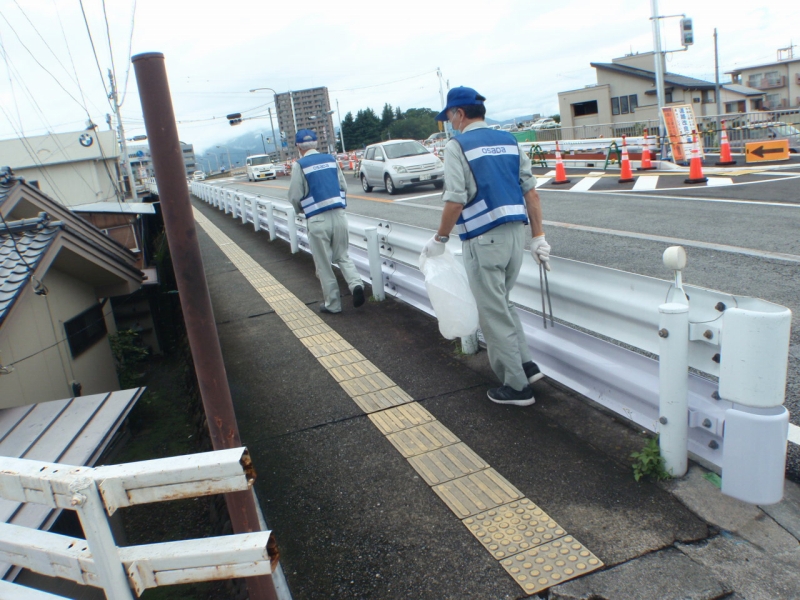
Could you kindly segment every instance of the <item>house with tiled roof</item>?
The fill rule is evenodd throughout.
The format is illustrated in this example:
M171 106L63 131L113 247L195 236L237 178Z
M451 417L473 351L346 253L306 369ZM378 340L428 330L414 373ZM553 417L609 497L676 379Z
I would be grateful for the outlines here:
M655 53L648 52L612 59L611 63L593 62L589 64L596 70L596 83L579 89L562 92L558 94L562 128L605 124L617 124L659 120L655 76ZM666 71L666 65L663 60L665 105L690 104L697 117L717 114L715 83ZM733 84L723 84L720 91L723 112L737 112L741 106L758 107L764 96L764 92Z
M138 256L82 218L8 171L0 172L0 409L81 395L120 390L108 336L117 330L109 299L129 296L141 287L143 276L137 265Z

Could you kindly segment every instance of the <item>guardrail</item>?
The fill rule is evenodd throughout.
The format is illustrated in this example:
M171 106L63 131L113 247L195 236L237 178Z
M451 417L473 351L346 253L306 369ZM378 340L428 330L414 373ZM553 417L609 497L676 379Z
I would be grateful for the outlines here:
M267 531L126 547L117 547L107 518L119 508L155 502L249 490L255 477L246 448L226 450L147 461L90 468L0 456L0 497L17 502L30 502L51 507L76 511L86 538L80 539L5 523L0 524L0 559L46 576L67 579L80 584L104 589L107 599L132 600L148 588L218 579L272 574L271 560L267 547L271 533ZM1 598L58 598L15 584L3 583L0 593Z
M687 330L671 333L685 338L686 355L683 373L690 367L707 375L687 374L688 411L683 446L699 458L723 470L723 491L746 501L764 503L774 500L778 483L782 492L788 422L784 402L791 312L787 308L759 299L732 295L694 286L682 286L679 271L675 283L553 256L550 292L561 326L545 328L537 304L541 297L537 267L527 253L513 295L534 358L548 376L651 431L666 434L670 428L664 415L665 392L659 393L659 360L663 341L662 306L680 296L683 289L689 299ZM422 228L349 214L350 254L363 279L392 296L433 316L422 275L417 266L418 257L431 232ZM287 200L250 194L193 181L191 192L206 202L270 234L270 240L280 237L291 244L292 252L309 251L304 218L297 215ZM371 265L383 280L376 282L370 271L368 240L371 234L377 238L379 265ZM734 438L726 429L725 422L743 421ZM460 241L452 240L448 248L460 257ZM721 351L724 336L731 340ZM735 489L725 482L737 482Z

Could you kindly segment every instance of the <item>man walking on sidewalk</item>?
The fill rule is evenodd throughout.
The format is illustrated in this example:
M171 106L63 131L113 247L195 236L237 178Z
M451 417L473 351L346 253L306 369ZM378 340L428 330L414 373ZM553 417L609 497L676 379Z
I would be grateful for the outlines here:
M318 277L321 282L324 300L319 309L321 313L340 313L342 309L339 288L331 263L338 265L353 296L353 305L358 308L365 303L365 297L362 281L348 253L349 240L347 219L345 213L347 183L333 156L317 152L317 134L311 130L303 129L297 132L295 142L301 157L292 167L288 199L298 213L303 212L306 218L309 242Z
M531 172L531 163L511 133L489 129L485 121L485 98L472 88L458 87L448 91L446 107L436 118L441 121L449 121L461 134L447 142L444 151L444 208L438 231L423 249L423 254L434 256L442 254L454 226L462 241L464 265L478 309L480 326L486 342L490 365L503 385L488 391L488 398L496 403L527 406L536 402L530 384L544 377L530 355L519 318L509 298L521 268L525 241L524 225L530 222L533 239L530 249L533 258L548 269L550 247L544 238L540 200L535 188L536 179Z

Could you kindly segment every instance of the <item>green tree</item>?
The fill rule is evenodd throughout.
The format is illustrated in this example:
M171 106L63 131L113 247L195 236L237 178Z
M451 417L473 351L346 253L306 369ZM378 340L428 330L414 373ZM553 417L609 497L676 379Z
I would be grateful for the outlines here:
M354 134L355 132L354 127L355 127L352 113L348 112L342 122L341 127L341 134L343 135L346 145L352 149L358 147L355 143Z
M394 119L394 112L391 105L385 102L383 109L381 119L381 127L383 131L387 131Z
M354 121L353 147L360 147L380 141L381 137L381 121L370 107L366 109L359 110Z
M394 121L390 127L389 132L390 136L395 139L400 138L423 140L433 133L439 130L435 117L438 113L432 109L422 108L407 109L403 115L403 119Z

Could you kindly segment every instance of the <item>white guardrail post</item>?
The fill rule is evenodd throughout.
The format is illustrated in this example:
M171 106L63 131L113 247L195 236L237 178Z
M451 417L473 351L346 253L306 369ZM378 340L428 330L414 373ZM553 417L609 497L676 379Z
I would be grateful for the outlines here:
M116 546L108 519L118 508L156 502L250 490L255 476L245 447L141 462L90 468L0 456L0 497L11 502L40 504L56 509L68 509L77 511L86 540L0 522L0 559L49 577L56 577L103 589L108 599L130 600L152 587L221 579L272 574L272 566L267 547L271 533L266 531L209 538L123 547ZM0 585L0 598L57 598L40 594L22 586Z
M685 250L675 247L664 253L665 264L675 271L675 283L556 257L550 283L552 303L559 320L569 326L543 329L537 306L541 293L536 264L527 256L512 294L534 359L548 376L659 436L667 470L677 477L686 472L688 452L722 470L722 492L741 500L762 505L778 502L782 498L789 416L784 406L791 319L790 309L760 299L737 296L695 286L682 286L680 271L685 264ZM373 294L386 293L429 314L434 315L417 262L430 230L351 213L348 217L351 257L364 280L381 281L380 287L373 284ZM309 250L304 227L298 228L293 208L284 200L259 200L267 214L271 241L278 237L290 241L293 252ZM219 203L219 186L208 186L200 191ZM460 261L459 241L453 240L451 250ZM461 340L464 353L476 340ZM660 361L649 358L646 353L658 354ZM642 351L632 353L624 344ZM669 335L653 335L662 330Z
M382 267L382 259L380 252L378 238L377 227L367 227L365 231L367 243L369 266L373 298L379 301L385 300L385 296Z

